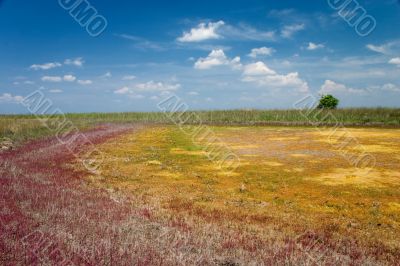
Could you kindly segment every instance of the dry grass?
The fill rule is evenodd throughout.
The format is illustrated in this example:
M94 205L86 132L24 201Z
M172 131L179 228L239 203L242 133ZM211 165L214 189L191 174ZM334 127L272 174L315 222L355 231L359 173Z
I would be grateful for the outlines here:
M400 259L399 243L400 199L398 170L399 158L397 153L372 151L378 162L376 167L366 175L358 173L339 153L344 151L325 141L329 132L316 133L314 129L257 127L213 127L217 136L240 156L242 162L234 173L220 168L218 162L210 162L203 150L204 140L192 144L191 139L174 126L141 126L126 127L113 125L87 131L85 135L105 153L105 160L101 167L101 175L90 175L76 160L66 145L60 145L55 138L33 142L0 155L0 264L11 265L259 265L359 265L363 264L380 265L396 264ZM362 144L387 146L399 150L399 130L352 129ZM83 143L74 143L74 152L84 154L88 147ZM350 153L359 153L350 145L346 151ZM329 179L330 175L342 174L346 175ZM343 180L333 184L332 180Z
M399 159L383 148L376 150L377 143L382 143L394 150L400 150L400 130L355 129L349 130L377 159L377 166L370 172L357 171L340 153L357 154L356 145L338 149L325 139L331 134L329 129L319 132L312 129L259 127L255 128L247 127L239 128L213 127L218 137L241 157L241 164L233 174L217 167L218 163L207 160L200 142L193 144L188 137L174 127L157 127L137 134L123 136L99 147L109 155L102 167L102 179L91 178L93 185L115 189L138 197L151 206L157 205L159 218L173 216L185 221L196 219L198 224L185 223L188 228L214 226L216 231L223 231L227 228L235 228L238 235L255 235L260 242L270 243L279 239L274 248L282 249L285 245L284 239L296 239L306 232L312 232L329 251L320 260L327 262L341 257L344 261L362 262L375 261L382 263L399 259L400 244L399 212L400 192ZM228 242L222 245L236 254L246 245ZM265 247L254 247L254 254L261 255ZM213 238L210 245L221 245ZM194 236L203 240L203 234ZM340 142L336 137L332 144ZM368 149L369 145L376 148Z

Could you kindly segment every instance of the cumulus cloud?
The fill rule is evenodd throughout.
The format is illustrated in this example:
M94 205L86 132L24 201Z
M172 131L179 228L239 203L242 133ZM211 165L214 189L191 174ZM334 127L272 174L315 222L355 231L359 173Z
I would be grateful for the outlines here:
M276 72L268 67L267 65L260 61L255 63L246 65L243 72L244 76L255 76L272 75L276 75Z
M323 44L316 44L312 42L309 42L309 43L306 49L310 51L321 49L325 47Z
M76 79L76 77L72 75L64 75L63 80L67 82L74 82Z
M71 65L80 67L83 66L84 62L83 58L81 57L73 59L66 59L64 62L65 65Z
M281 31L281 36L284 38L290 38L296 33L305 29L305 25L303 24L295 24L291 25L288 25L284 26L284 27Z
M223 50L219 49L215 50L212 50L209 55L205 58L200 58L195 62L194 67L194 68L202 70L224 65L230 66L235 69L237 69L241 68L240 57L236 57L232 60L228 58L225 54Z
M389 62L389 64L393 64L398 66L399 68L400 66L400 57L395 57L397 58L392 58Z
M271 31L259 30L249 25L242 23L235 25L231 25L227 24L223 21L219 21L217 22L201 23L197 26L189 31L184 32L182 36L176 39L181 43L185 43L202 42L208 40L213 40L225 38L226 39L244 40L263 41L274 41L276 38L276 31ZM216 49L215 47L212 49Z
M149 81L150 82L143 83L139 83L129 87L125 86L121 88L114 91L115 94L128 94L132 95L137 93L138 92L168 92L175 91L181 88L181 84L170 84L161 82Z
M60 67L63 65L57 62L50 62L52 63L38 64L34 64L30 66L30 69L37 70L48 70L53 68Z
M200 23L197 27L193 28L188 32L184 32L182 36L177 39L180 42L199 42L212 39L218 39L222 37L217 32L218 29L224 25L225 25L225 21L217 21L219 22Z
M261 62L257 62L255 63L246 65L244 68L242 81L247 82L251 82L255 83L260 86L264 87L277 88L288 88L296 90L300 92L308 92L309 88L308 83L302 80L297 72L289 73L285 75L279 74L275 71L268 67L265 63Z
M338 83L335 82L330 80L326 80L319 91L319 93L323 95L330 94L340 93L347 94L362 94L366 93L366 90L360 89L356 89L349 87L346 86L346 85Z
M250 54L249 55L250 57L255 58L260 55L265 56L269 56L276 51L272 48L266 47L259 47L261 48L256 48L252 49Z
M90 80L78 80L78 82L77 80L78 84L83 85L91 85L93 82Z
M5 102L18 103L20 102L25 98L21 96L16 95L18 96L13 96L12 94L8 93L2 93L4 94L0 95L0 102Z

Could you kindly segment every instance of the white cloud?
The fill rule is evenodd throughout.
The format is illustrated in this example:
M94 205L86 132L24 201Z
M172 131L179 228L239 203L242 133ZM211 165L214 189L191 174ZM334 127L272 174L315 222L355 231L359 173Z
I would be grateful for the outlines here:
M372 51L386 55L398 55L400 51L400 41L398 38L397 40L391 41L380 45L376 45L370 44L366 45L367 48Z
M83 58L81 57L73 59L66 59L64 62L65 65L71 65L80 67L83 66L84 62Z
M385 91L400 92L400 87L391 83L389 83L384 85L380 88Z
M144 95L138 94L136 93L134 88L130 88L126 86L114 91L115 94L123 95L127 95L129 98L134 99L144 99L145 97Z
M76 79L76 77L72 75L64 75L63 80L67 82L74 82Z
M115 94L126 94L130 92L130 89L127 87L123 87L119 89L114 91Z
M129 94L131 95L136 93L137 92L166 92L175 91L181 88L181 84L169 84L161 82L148 81L150 82L142 83L138 83L131 87L125 86L119 89L114 91L115 94Z
M326 80L324 84L322 85L320 90L319 93L325 95L323 94L328 94L338 92L345 92L347 91L347 87L345 85L336 83L336 82L330 80Z
M267 47L259 47L261 48L256 48L252 49L250 54L248 55L253 58L257 58L258 55L270 56L271 55L275 52L275 49Z
M211 39L218 39L222 37L217 33L217 31L221 26L225 25L224 21L217 21L219 22L200 23L196 28L192 28L189 32L184 32L182 36L177 39L180 42L199 42Z
M155 91L174 91L178 90L181 86L180 84L167 84L162 82L158 82L150 81L149 82L136 84L134 87L135 90L140 91L154 92Z
M330 80L326 80L319 91L319 93L323 95L330 94L340 93L351 94L362 94L366 93L366 90L360 89L355 89L347 86L343 84L340 84Z
M286 75L279 74L275 71L270 68L262 62L259 62L247 65L246 65L243 72L243 76L242 81L247 82L252 82L257 84L262 87L279 88L287 88L294 89L300 92L308 92L309 88L308 83L302 80L297 72L289 73Z
M61 93L64 91L60 89L50 89L49 92L52 93Z
M240 57L235 57L234 59L230 60L225 54L223 50L219 49L217 50L212 50L210 54L205 58L200 58L195 62L194 67L197 69L209 69L213 67L225 65L231 66L232 68L237 69L241 68Z
M43 81L46 82L59 82L63 81L70 82L74 82L76 79L76 77L72 75L64 75L63 77L57 76L44 76L40 79Z
M47 70L59 67L63 66L62 65L62 64L58 62L49 62L51 63L39 64L34 64L30 66L30 69L37 70ZM64 62L65 65L72 65L81 67L84 63L83 59L80 56L79 58L71 59L66 59Z
M367 48L372 51L379 53L386 54L388 52L387 49L390 48L385 45L378 46L370 44L369 44L365 46L367 47Z
M268 67L267 65L262 62L258 62L251 64L249 64L245 66L243 74L246 76L255 76L272 75L276 75L276 72Z
M136 79L136 76L132 75L129 75L125 76L121 79L125 81L128 80L132 80Z
M311 51L324 48L325 46L322 44L316 44L312 42L309 42L308 47L306 49Z
M77 80L78 84L83 85L89 85L93 83L91 80L78 80L78 82Z
M52 62L54 63L37 64L32 65L31 64L30 69L37 70L48 70L54 68L63 66L61 64L57 62Z
M223 21L217 21L219 22L200 23L197 27L193 28L188 32L184 32L183 36L182 36L177 39L180 43L187 43L200 42L208 40L213 40L225 38L226 39L244 40L261 41L274 41L276 38L276 32L271 30L260 30L252 27L252 26L242 23L235 25L231 25L227 24ZM194 46L192 44L191 48L202 49L204 50L204 46ZM224 49L221 47L217 48L215 46L211 49Z
M389 64L393 64L398 66L399 68L400 66L400 57L395 57L397 58L392 58L389 62Z
M47 82L61 82L62 80L62 78L58 76L43 76L41 79L42 81Z
M4 94L0 95L0 102L8 102L17 103L21 102L24 98L25 97L19 96L13 96L12 94L8 93L2 93Z
M284 38L290 38L296 33L305 29L305 25L303 24L292 24L294 25L290 25L284 26L284 27L281 32L281 36Z

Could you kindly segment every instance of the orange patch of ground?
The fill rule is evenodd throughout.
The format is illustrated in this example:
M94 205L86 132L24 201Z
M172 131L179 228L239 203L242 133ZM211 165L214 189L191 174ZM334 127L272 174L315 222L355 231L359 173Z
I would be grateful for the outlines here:
M364 245L372 246L384 243L389 249L400 248L400 242L396 241L400 231L399 225L400 215L397 204L400 200L399 164L400 138L400 130L348 129L346 133L354 136L360 146L344 145L342 137L333 137L334 141L330 142L325 140L332 135L331 129L319 130L308 128L240 127L212 127L219 139L210 144L203 140L192 144L191 138L175 127L156 127L132 136L126 136L98 147L108 155L101 169L104 179L95 183L99 185L116 187L131 193L146 195L149 200L155 200L170 211L182 212L188 215L200 215L205 217L217 211L219 215L217 221L223 223L234 222L255 230L266 230L266 221L283 232L291 234L300 228L310 228L317 230L326 230L334 225L336 237L351 236ZM240 158L240 165L233 171L221 168L218 161L209 160L209 155L202 147L210 145L224 145ZM376 166L372 169L358 169L348 159L349 155L358 156L362 145L376 160ZM386 147L391 147L392 152L387 152ZM188 211L188 203L192 211Z

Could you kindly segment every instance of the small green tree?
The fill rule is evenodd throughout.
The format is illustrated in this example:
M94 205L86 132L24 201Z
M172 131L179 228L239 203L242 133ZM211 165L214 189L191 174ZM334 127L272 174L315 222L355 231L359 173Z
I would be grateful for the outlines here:
M322 95L318 106L316 107L319 109L336 109L339 103L339 100L333 96L331 95Z

